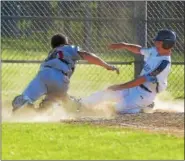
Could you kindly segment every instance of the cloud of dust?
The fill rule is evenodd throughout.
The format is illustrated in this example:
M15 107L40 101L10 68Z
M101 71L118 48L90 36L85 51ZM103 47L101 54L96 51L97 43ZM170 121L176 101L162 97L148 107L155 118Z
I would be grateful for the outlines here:
M2 108L2 121L7 122L57 122L61 120L65 120L83 118L93 118L91 119L105 118L107 119L115 117L114 105L110 102L106 103L104 102L102 103L92 107L88 105L88 108L81 109L83 110L79 112L69 111L65 110L63 107L55 105L52 109L42 114L39 113L30 108L25 108L18 110L15 114L11 112L11 108L9 107ZM164 97L160 95L156 98L155 102L155 106L152 112L184 112L184 100L174 100L169 95L168 99L164 98ZM92 99L97 98L99 99L102 94L101 92L97 92L93 97L87 97L83 99L89 103L94 103ZM167 94L166 92L165 97Z
M184 111L184 99L179 100L175 100L170 94L171 93L165 92L161 94L156 97L155 102L155 106L154 111L161 112L174 112L183 113Z
M39 113L35 111L36 110L30 108L26 108L26 107L19 110L14 113L12 113L12 109L8 107L9 108L2 108L2 121L5 122L58 122L61 120L74 120L80 118L89 118L93 119L106 118L112 118L112 117L114 114L112 110L110 110L106 104L101 104L101 106L97 106L92 109L86 108L81 110L80 112L74 111L65 110L63 107L55 106L53 107L49 110L43 113Z
M30 108L26 108L26 107L19 110L14 113L12 113L11 108L9 108L5 107L7 108L2 108L2 121L5 122L57 122L61 120L62 119L69 119L75 116L71 115L73 114L68 113L63 109L65 108L54 107L44 113L39 113L35 111L36 110Z

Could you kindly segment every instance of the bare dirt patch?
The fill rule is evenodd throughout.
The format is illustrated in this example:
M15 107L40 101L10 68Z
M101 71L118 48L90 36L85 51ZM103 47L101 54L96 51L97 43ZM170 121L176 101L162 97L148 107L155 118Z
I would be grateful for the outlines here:
M183 136L184 134L184 113L173 113L161 112L157 112L155 113L149 113L131 114L127 114L114 117L116 118L109 119L105 119L101 118L97 119L93 118L83 118L75 120L63 120L60 122L65 122L69 123L78 124L87 123L95 125L108 126L114 126L130 128L139 129L146 130L144 131L158 132L170 134L174 134L178 136Z
M159 99L156 99L155 106L155 107L150 113L128 114L120 115L116 115L110 111L107 107L107 105L101 106L100 109L104 109L103 111L101 110L95 110L94 116L92 115L88 117L87 118L88 114L83 114L81 118L74 120L62 120L62 121L70 123L87 123L95 125L110 126L124 127L128 128L141 129L147 131L154 132L158 132L170 134L174 134L180 136L184 136L184 102L183 100L179 100L163 101ZM85 116L87 117L82 117ZM105 117L100 117L103 116Z

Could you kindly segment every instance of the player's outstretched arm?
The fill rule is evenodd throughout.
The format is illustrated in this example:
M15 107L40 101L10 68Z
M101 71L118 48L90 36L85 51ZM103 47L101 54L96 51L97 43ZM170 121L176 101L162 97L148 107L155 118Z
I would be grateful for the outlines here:
M156 79L155 75L147 74L149 75L144 75L137 78L133 80L123 84L113 85L109 87L108 86L108 90L113 90L113 91L126 89L128 88L132 88L140 85L146 82L157 82L157 77Z
M144 76L140 76L142 77L139 77L133 80L126 83L122 84L113 85L107 88L109 90L115 91L120 90L127 89L128 88L132 88L140 85L144 83L145 81L146 83L146 78Z
M125 43L126 42L121 42L119 43L114 43L108 46L109 49L125 49L131 52L136 54L140 54L140 51L142 47L140 45Z
M90 63L101 66L107 69L107 70L116 71L117 74L119 74L119 69L112 65L108 64L100 58L97 56L95 54L84 51L80 51L78 52L81 57L85 60L86 60Z

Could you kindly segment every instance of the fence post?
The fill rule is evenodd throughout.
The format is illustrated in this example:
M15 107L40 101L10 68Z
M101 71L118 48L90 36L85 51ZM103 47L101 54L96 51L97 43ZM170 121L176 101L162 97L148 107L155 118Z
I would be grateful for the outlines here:
M146 47L147 45L147 1L136 1L134 4L134 12L135 28L136 42L143 47ZM139 55L135 55L134 72L135 72L134 75L135 78L139 75L143 67L144 63L143 56Z

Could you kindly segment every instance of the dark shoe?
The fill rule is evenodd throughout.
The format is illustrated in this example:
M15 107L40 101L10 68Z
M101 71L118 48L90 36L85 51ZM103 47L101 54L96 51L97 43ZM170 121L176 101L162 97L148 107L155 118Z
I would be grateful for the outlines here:
M12 105L13 109L12 110L13 112L23 107L29 103L29 101L25 99L24 99L23 95L18 95L20 96L16 96L12 102Z

